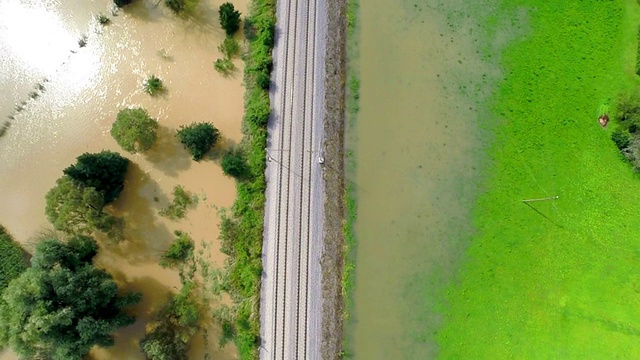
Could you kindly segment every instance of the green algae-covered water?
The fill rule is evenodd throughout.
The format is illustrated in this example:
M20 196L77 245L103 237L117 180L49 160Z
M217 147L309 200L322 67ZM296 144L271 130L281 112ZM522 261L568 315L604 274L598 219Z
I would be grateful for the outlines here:
M636 271L640 262L640 180L622 160L610 139L615 120L605 130L596 123L600 110L609 108L614 115L617 95L640 85L635 69L640 8L637 1L513 0L469 2L375 0L360 3L359 59L360 107L351 144L356 164L354 175L357 202L354 303L347 331L347 350L355 359L504 359L571 359L638 358L640 352L637 337L640 332L640 282ZM524 205L522 199L560 196L555 200Z

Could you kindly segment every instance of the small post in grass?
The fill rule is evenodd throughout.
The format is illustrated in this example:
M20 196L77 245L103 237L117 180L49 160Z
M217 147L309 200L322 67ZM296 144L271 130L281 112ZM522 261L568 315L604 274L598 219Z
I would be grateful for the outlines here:
M550 196L552 197L539 198L531 199L527 199L521 201L524 203L528 203L533 202L550 200L554 200L559 198L559 196Z

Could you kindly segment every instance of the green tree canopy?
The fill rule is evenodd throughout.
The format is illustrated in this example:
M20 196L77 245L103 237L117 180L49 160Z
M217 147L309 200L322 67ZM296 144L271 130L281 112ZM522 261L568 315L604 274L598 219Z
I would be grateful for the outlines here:
M93 265L92 260L98 250L94 238L86 236L74 236L66 244L54 239L48 239L38 244L31 262L32 267L10 284L3 294L3 305L0 309L0 345L8 345L23 358L36 359L82 359L95 344L104 347L114 345L112 335L118 328L132 324L135 319L121 311L125 307L140 301L140 294L118 295L118 288L111 275Z
M188 281L182 288L180 292L172 297L158 312L154 317L154 320L148 324L146 335L140 342L140 346L142 351L148 359L155 360L187 360L188 345L193 335L197 332L199 321L199 316L197 304L194 295L194 284Z
M240 25L240 12L235 9L232 3L227 2L222 4L219 8L219 18L221 27L225 30L227 36L231 36L239 29Z
M197 0L164 0L166 6L170 9L176 14L180 15L186 13L191 13L195 11L198 5L199 1Z
M129 161L118 153L104 150L99 153L86 153L79 156L76 163L63 170L64 174L86 187L92 187L103 195L104 204L108 204L117 198L124 187L124 181Z
M18 277L21 273L25 271L27 264L24 257L24 253L22 249L13 239L3 226L0 225L0 294L8 286L11 280Z
M103 195L94 188L85 186L74 181L68 176L64 176L57 180L56 185L46 195L46 207L45 212L49 220L53 225L55 229L62 231L69 234L89 234L97 230L108 233L112 232L113 226L119 221L114 217L102 211L105 204Z
M181 126L176 135L180 141L191 154L194 160L199 161L215 144L219 137L219 132L211 123L193 123L187 126Z
M133 153L143 152L151 148L157 138L157 130L159 126L157 121L149 116L146 110L142 108L130 108L120 110L115 121L112 126L111 131L111 135L122 148L127 151ZM151 94L153 87L149 87ZM160 90L157 89L152 92Z

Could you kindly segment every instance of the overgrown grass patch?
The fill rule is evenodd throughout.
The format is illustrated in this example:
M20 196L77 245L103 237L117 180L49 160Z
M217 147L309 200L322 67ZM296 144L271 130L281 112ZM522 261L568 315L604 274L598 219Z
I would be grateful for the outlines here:
M474 211L476 234L472 239L458 283L450 287L444 327L437 334L442 358L505 359L561 358L571 359L640 358L640 344L637 340L640 320L637 255L640 250L640 181L629 166L621 161L608 129L601 128L597 122L599 105L609 103L620 92L636 85L635 66L627 54L635 52L639 13L636 1L580 2L569 0L546 1L502 0L502 9L495 17L511 11L527 11L532 33L508 46L501 55L504 78L495 97L494 112L502 121L495 129L495 141L489 152L493 160L485 186ZM559 195L557 200L524 204L521 199Z

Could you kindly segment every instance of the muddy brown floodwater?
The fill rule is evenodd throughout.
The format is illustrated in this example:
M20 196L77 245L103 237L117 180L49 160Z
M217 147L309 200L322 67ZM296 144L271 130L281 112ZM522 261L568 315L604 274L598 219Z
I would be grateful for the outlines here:
M356 359L431 359L438 353L432 336L442 321L443 287L453 278L472 229L469 217L477 189L483 145L479 129L482 120L478 106L486 92L480 79L496 77L495 71L480 61L472 35L479 33L472 22L474 18L464 13L465 2L457 0L437 1L360 0L359 56L360 108L354 130L349 136L349 147L354 150L356 165L353 181L357 197L357 216L355 234L357 239L354 302L350 323L347 327L347 350Z
M91 354L93 359L143 359L137 344L152 313L180 284L177 272L158 267L159 256L172 240L174 229L188 232L197 244L197 252L206 243L204 256L219 267L225 259L219 251L218 230L218 208L230 207L236 194L233 180L224 176L218 163L212 160L195 163L173 136L178 126L195 122L210 121L222 132L224 147L240 141L243 110L242 63L239 59L233 61L238 68L233 76L225 79L213 70L212 62L221 56L217 48L225 36L218 24L217 9L223 0L202 0L197 15L189 19L179 19L157 1L139 0L113 17L109 0L0 0L0 122L11 121L10 129L0 139L0 222L22 243L29 247L31 239L42 230L51 228L44 214L44 196L62 174L62 169L75 162L75 157L85 152L96 152L106 149L118 151L132 161L126 180L125 189L111 210L123 216L127 224L125 241L116 245L103 245L96 262L107 269L124 288L143 292L143 301L134 308L139 321L117 333L115 347L94 350ZM131 155L120 149L110 135L109 130L118 110L128 106L142 106L160 122L159 140L145 155ZM198 196L198 202L181 221L171 221L158 215L158 211L170 202L172 188L178 184ZM216 359L232 359L237 357L233 344L218 350L216 337L219 331L215 324L207 324L210 336L207 347L201 335L196 336L189 358L202 358L208 352ZM151 73L159 76L166 84L167 94L153 98L143 92L142 83ZM102 28L93 18L98 13L108 14L112 22ZM247 13L247 0L240 0L233 3L243 14ZM77 41L86 34L86 46L80 48ZM14 355L5 351L0 359L15 359ZM40 95L32 100L29 95L34 90ZM37 90L40 82L45 90Z

